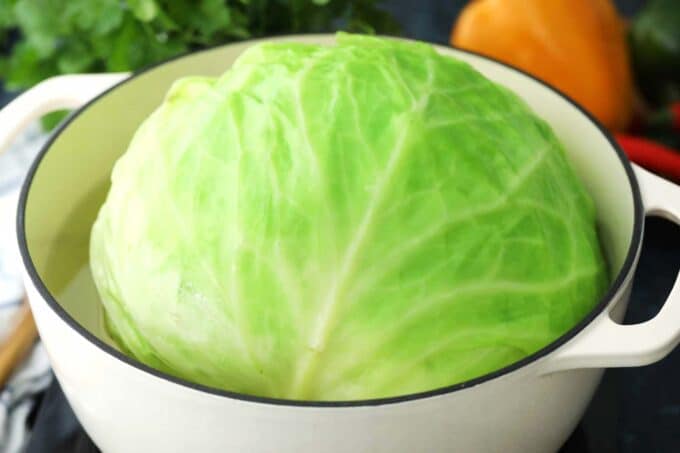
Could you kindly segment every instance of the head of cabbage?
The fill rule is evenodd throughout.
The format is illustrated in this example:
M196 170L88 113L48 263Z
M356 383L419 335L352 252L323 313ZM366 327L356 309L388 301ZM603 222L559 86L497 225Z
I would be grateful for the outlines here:
M208 386L260 396L312 400L355 400L413 393L458 383L504 367L546 346L584 317L607 287L607 275L596 232L594 207L550 127L512 92L492 82L461 61L441 55L426 44L340 34L335 47L290 43L261 43L250 48L220 78L190 77L175 81L161 106L143 123L113 170L111 189L91 232L91 269L103 303L108 331L123 351L156 369Z

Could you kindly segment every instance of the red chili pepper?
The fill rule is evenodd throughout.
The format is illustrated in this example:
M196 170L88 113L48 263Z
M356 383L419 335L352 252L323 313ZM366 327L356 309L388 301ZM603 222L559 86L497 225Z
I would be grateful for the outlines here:
M676 181L680 181L680 152L672 148L660 144L644 138L623 134L615 134L616 139L630 160L652 171L668 177Z

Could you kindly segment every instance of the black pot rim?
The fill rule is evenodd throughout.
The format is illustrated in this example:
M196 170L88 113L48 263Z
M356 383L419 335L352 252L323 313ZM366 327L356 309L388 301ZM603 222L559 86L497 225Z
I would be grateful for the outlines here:
M452 393L482 384L520 369L548 355L572 339L596 318L614 299L634 267L642 239L644 215L639 186L630 162L614 138L599 121L566 94L521 69L482 54L463 49L432 44L437 48L454 50L486 59L525 76L555 93L574 107L592 123L608 141L612 149L617 155L626 173L633 199L634 209L633 233L623 266L606 292L595 307L577 324L561 336L538 351L512 364L487 374L456 384L421 392L391 397L360 400L336 401L307 401L262 397L214 388L192 382L154 369L122 353L95 336L72 318L49 291L37 272L28 249L25 228L25 214L28 195L36 172L42 160L56 139L79 115L97 101L128 82L164 64L184 57L230 45L284 38L292 38L308 36L333 36L329 35L303 35L274 36L273 37L220 45L176 56L138 71L99 94L74 112L58 127L43 146L33 162L21 188L17 216L17 230L20 253L26 270L35 288L58 317L85 339L110 356L140 371L174 384L211 395L262 404L296 407L364 407L408 402Z

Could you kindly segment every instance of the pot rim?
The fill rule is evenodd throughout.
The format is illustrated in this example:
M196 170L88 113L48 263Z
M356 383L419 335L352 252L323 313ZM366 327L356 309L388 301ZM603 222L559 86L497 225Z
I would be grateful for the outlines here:
M34 177L43 159L54 142L73 121L93 104L130 81L167 63L189 56L233 45L288 39L317 37L322 38L331 37L335 34L297 34L274 36L219 45L181 54L143 68L107 89L74 111L50 136L34 159L22 185L18 206L16 226L20 253L27 273L38 292L58 317L76 332L103 352L139 371L173 384L206 394L248 402L279 406L331 408L388 405L425 399L454 393L502 377L527 366L550 354L576 336L598 316L612 302L635 267L638 250L641 244L644 218L642 201L639 186L630 162L610 132L594 117L565 93L521 69L480 53L451 46L428 43L440 51L452 50L494 62L508 70L518 72L556 94L575 108L595 126L608 142L611 148L617 155L625 171L633 199L634 211L634 221L631 241L621 269L595 307L577 324L546 346L516 362L494 371L463 382L426 391L397 396L359 400L335 401L312 401L265 397L224 390L192 382L155 369L124 354L97 337L71 317L50 292L36 270L28 248L25 229L27 200ZM404 40L422 42L418 40L398 38Z

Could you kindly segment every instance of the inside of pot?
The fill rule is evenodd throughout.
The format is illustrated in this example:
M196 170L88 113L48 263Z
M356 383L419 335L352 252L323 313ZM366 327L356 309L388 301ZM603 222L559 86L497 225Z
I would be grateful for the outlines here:
M39 279L60 306L83 328L115 347L103 328L101 306L89 269L89 237L92 224L108 190L110 173L114 163L125 150L136 128L160 103L167 89L174 80L184 75L220 75L249 44L239 44L209 50L172 61L138 75L92 103L70 120L67 126L57 134L42 157L32 177L25 205L25 242L29 255ZM609 264L612 282L620 272L629 252L634 228L634 199L625 169L605 135L579 109L559 95L525 75L483 58L442 47L441 51L466 60L488 77L509 87L523 97L538 114L550 123L565 147L574 166L596 203L601 241ZM306 41L331 43L333 38L309 36Z

